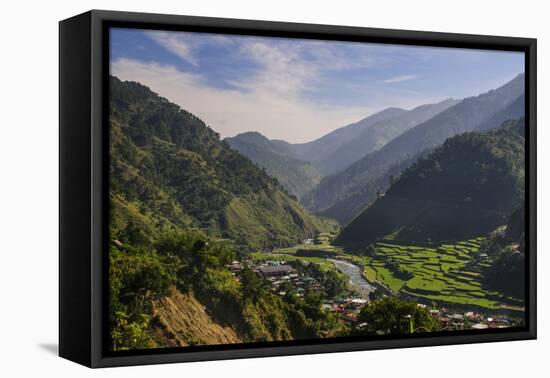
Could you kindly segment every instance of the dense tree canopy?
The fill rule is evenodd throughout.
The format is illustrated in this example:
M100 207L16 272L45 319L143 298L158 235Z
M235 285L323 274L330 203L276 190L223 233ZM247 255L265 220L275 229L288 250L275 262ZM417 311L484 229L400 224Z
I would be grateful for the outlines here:
M364 323L361 332L366 333L401 334L424 332L433 332L439 330L439 323L438 319L434 318L426 308L419 307L416 303L399 300L395 297L388 297L381 299L372 301L362 309L358 321Z
M404 172L387 191L348 225L336 239L337 244L361 246L370 244L377 239L389 237L407 241L440 240L462 240L487 233L506 223L508 215L524 200L525 180L524 124L523 120L511 121L494 131L466 133L449 139L440 147L419 160Z
M231 239L244 246L267 249L298 241L311 236L326 224L311 215L286 193L278 182L244 156L236 152L199 118L160 97L141 84L133 82L122 82L114 77L110 79L110 192L122 202L135 204L142 213L155 213L156 217L177 226L206 229L212 235Z

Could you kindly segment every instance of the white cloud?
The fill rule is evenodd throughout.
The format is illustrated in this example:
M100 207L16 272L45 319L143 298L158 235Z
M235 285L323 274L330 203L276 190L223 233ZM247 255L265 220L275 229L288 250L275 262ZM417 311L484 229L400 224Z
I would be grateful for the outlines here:
M273 92L280 95L291 96L298 96L301 92L314 83L318 74L318 68L313 64L305 64L301 58L300 52L298 46L276 46L262 42L254 42L242 44L239 51L251 61L259 66L256 72L251 78L231 81L232 84L244 90L256 92Z
M160 45L177 56L184 61L194 66L198 66L198 62L193 54L191 45L183 39L180 35L176 33L156 31L151 31L146 34Z
M388 60L376 54L368 54L372 47L366 45L361 45L350 43L341 43L339 50L334 48L334 43L323 41L278 40L275 42L253 37L235 37L234 41L241 58L258 65L258 71L246 80L232 81L230 83L244 90L268 90L287 95L297 95L310 93L326 78L326 74L330 75L329 71L340 71L360 68L364 69L369 68Z
M400 75L385 80L379 81L382 83L395 83L407 81L416 79L419 76L415 75Z
M202 47L224 48L225 59L219 62L219 69L238 67L241 62L247 65L245 69L224 80L225 87L213 84L206 71L193 73L172 65L121 58L111 63L112 74L123 80L137 81L201 118L223 137L232 136L247 131L257 131L268 137L297 143L310 141L338 128L357 121L388 106L414 107L424 102L421 96L403 96L403 92L381 92L374 81L370 86L367 79L361 82L347 80L337 83L340 93L330 91L324 101L319 99L319 94L327 90L327 81L333 80L333 72L359 69L365 73L370 68L388 64L393 59L390 54L382 54L379 46L351 43L340 44L336 50L333 42L274 39L267 41L263 38L175 32L147 32L149 36L161 46L196 67L200 66L199 58ZM385 81L392 82L414 79L415 75L404 75ZM341 93L350 100L353 105L344 102Z
M299 66L292 58L292 54L285 58L276 52L264 50L262 46L254 46L254 53L260 62L262 58L273 63L268 70L260 70L258 74L243 82L235 83L237 89L221 89L206 85L200 75L183 72L172 66L127 59L119 59L111 63L111 73L122 80L130 80L139 82L147 86L157 93L201 118L223 137L232 136L245 131L255 130L270 138L286 140L292 142L305 142L316 138L337 128L356 121L372 113L375 109L364 107L348 107L316 104L300 96L300 90L309 78L310 72Z

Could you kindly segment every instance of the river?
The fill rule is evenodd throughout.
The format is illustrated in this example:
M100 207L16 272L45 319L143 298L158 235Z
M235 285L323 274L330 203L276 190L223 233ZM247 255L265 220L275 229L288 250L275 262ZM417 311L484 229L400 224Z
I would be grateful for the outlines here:
M364 299L368 299L369 294L375 290L375 287L368 282L364 277L360 267L354 264L344 260L336 259L330 259L326 259L331 262L335 265L337 269L346 274L349 278L350 286L361 295Z

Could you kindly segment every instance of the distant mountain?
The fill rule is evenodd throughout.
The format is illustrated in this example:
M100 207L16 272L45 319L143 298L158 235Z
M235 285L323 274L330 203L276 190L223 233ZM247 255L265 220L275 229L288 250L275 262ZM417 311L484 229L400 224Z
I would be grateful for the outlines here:
M299 198L305 193L309 191L319 183L321 176L317 169L310 163L293 157L291 152L288 147L282 144L271 141L259 133L255 132L246 132L225 140L233 149L248 157L255 163L266 170L268 174L277 179L282 186L292 194Z
M335 130L311 142L299 144L293 144L280 140L270 140L258 132L245 132L225 140L232 148L248 157L259 166L265 168L268 174L276 178L287 191L299 198L314 188L325 173L321 172L325 164L321 162L342 145L354 139L359 135L380 122L397 117L408 111L398 108L388 108L347 126Z
M437 114L452 106L457 104L460 100L448 99L439 103L419 106L411 110L394 117L384 119L367 128L353 138L339 147L336 151L319 163L320 169L326 174L332 174L346 168L369 153L379 149L391 140L409 129L431 118Z
M314 141L302 144L293 144L280 140L270 140L258 132L246 132L225 140L232 148L248 157L259 166L265 169L268 174L276 178L287 191L299 198L313 189L320 181L322 176L344 168L370 152L381 147L397 135L457 103L457 100L449 99L437 104L423 105L409 111L398 108L389 108L365 118L358 122L338 129ZM340 211L345 219L347 213Z
M376 198L377 191L383 191L388 187L383 184L389 184L389 169L393 167L441 144L448 138L458 134L473 130L510 105L524 93L524 77L522 73L508 83L497 89L475 97L466 98L457 104L443 111L432 118L410 129L386 144L383 148L371 153L351 165L342 172L323 178L318 186L302 198L302 203L311 210L318 212L325 212L331 208L338 208L343 201L347 201L347 206L352 212L346 218L351 219ZM364 189L376 186L376 191ZM374 182L383 183L381 185L373 186ZM341 223L346 220L338 219Z
M525 95L523 94L520 96L508 106L504 109L500 111L493 115L490 119L483 123L479 125L476 129L481 131L499 127L504 121L509 120L516 120L524 117L525 113Z
M320 162L324 160L338 149L343 144L352 140L366 130L380 121L396 117L406 112L406 110L398 108L388 108L365 118L357 122L337 129L311 142L299 144L290 144L283 141L273 141L290 148L296 158L311 162L316 165Z
M378 193L383 193L391 184L403 171L414 163L423 154L419 154L409 158L405 159L388 168L384 175L379 176L377 179L367 181L360 189L348 197L346 197L332 206L317 213L321 216L337 220L342 225L347 225L354 217L358 215L363 208L372 201L373 193L375 198Z
M450 138L441 146L411 166L392 184L390 188L348 225L335 240L335 244L349 246L365 246L380 238L389 238L407 242L418 241L464 240L493 231L498 226L507 224L509 215L524 202L525 177L524 164L524 120L508 121L500 128L484 132L470 132Z
M320 231L323 222L310 214L283 190L277 181L261 170L246 157L235 151L197 117L154 93L148 88L136 82L123 82L114 77L110 78L110 178L111 218L112 233L116 234L130 228L129 223L139 223L143 230L162 229L175 226L181 229L199 229L213 237L231 239L238 245L257 250L290 245L309 237Z

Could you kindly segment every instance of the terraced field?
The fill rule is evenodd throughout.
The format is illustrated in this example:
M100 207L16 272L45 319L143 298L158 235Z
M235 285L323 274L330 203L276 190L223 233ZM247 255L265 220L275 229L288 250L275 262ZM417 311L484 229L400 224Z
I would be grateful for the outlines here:
M275 249L271 252L258 252L250 254L251 260L258 262L258 261L277 260L279 259L291 262L294 261L299 260L320 265L323 269L333 269L334 265L323 256L298 256L297 252L301 250L306 250L310 251L323 252L336 256L342 254L342 248L330 245L330 241L335 236L329 233L321 233L316 239L312 239L306 244L299 244L292 247Z
M326 256L305 256L295 254L300 250L329 252L336 258L342 258L363 266L365 277L372 282L376 281L385 286L400 297L422 299L428 303L433 302L481 307L489 310L506 308L521 311L521 303L517 303L511 298L504 298L500 293L483 289L481 285L481 269L490 263L479 252L483 237L454 243L435 246L405 245L392 241L380 242L375 245L376 253L373 257L360 256L348 253L337 247L331 245L328 237L322 234L316 244L305 244L287 248L277 249L270 253L261 252L250 255L255 260L283 259L289 261L300 260L318 264L324 269L334 269L333 264L328 261Z
M309 257L297 256L293 253L283 253L275 252L271 253L265 252L256 252L249 255L254 262L259 262L273 260L283 260L289 262L296 261L298 260L311 263L318 264L325 270L334 268L333 264L325 258L319 257Z
M376 257L361 257L364 266L365 274L369 280L375 280L389 287L394 293L402 296L422 298L427 300L477 306L492 309L501 307L500 301L502 297L496 292L490 292L482 289L480 281L480 268L486 264L479 252L480 246L484 239L480 237L473 239L452 244L445 244L435 247L429 247L380 242L376 244Z

